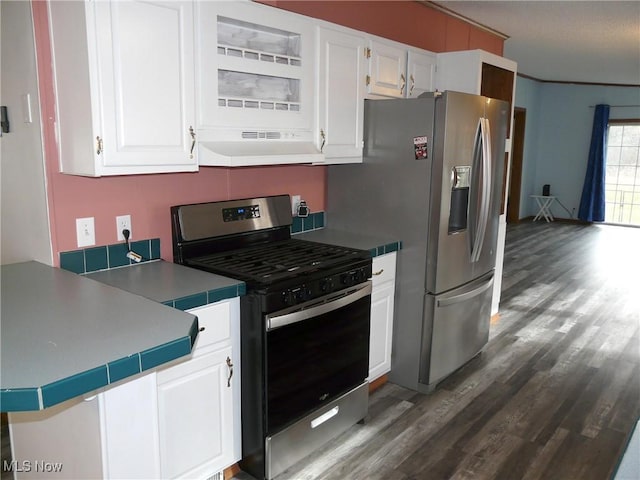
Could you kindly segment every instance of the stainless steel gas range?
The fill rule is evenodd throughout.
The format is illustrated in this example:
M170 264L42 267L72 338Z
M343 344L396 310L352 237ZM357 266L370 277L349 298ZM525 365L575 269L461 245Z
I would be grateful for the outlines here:
M289 195L176 206L171 208L174 262L244 281L248 292L241 299L242 461L240 467L257 478L271 479L327 441L364 418L368 407L368 368L371 291L371 261L370 252L291 238L290 231L292 220Z

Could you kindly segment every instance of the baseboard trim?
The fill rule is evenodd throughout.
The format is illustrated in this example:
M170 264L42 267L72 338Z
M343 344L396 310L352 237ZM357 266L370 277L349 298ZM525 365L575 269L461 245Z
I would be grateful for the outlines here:
M555 222L564 223L578 224L587 225L591 224L593 222L589 222L578 219L554 217L554 222L545 222L544 218L537 220L537 222L546 223L551 223ZM524 222L533 222L534 216L531 216L519 219L517 223Z
M379 388L386 383L387 383L388 379L388 376L389 375L385 374L369 383L369 393L371 393Z
M242 471L237 463L223 470L223 476L224 480L229 480L231 479L239 473Z

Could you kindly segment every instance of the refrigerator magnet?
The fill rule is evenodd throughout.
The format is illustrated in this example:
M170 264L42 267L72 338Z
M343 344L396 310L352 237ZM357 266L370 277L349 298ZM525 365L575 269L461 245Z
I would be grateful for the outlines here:
M421 136L417 137L414 137L413 141L414 145L415 158L416 160L427 159L428 157L427 140L427 136Z

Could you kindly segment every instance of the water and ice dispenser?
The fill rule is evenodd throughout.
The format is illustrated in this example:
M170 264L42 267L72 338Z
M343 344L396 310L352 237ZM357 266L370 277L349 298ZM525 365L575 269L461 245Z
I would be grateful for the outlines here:
M451 205L449 219L448 230L449 234L467 230L468 210L470 183L471 170L471 166L453 166L451 173Z

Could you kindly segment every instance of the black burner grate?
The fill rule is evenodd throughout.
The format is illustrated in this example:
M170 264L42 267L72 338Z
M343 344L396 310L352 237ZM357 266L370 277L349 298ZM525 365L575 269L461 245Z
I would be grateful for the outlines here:
M188 264L216 273L245 281L266 284L285 279L291 278L302 274L335 266L368 256L368 252L339 246L293 239L284 241L259 245L198 257L190 260Z

